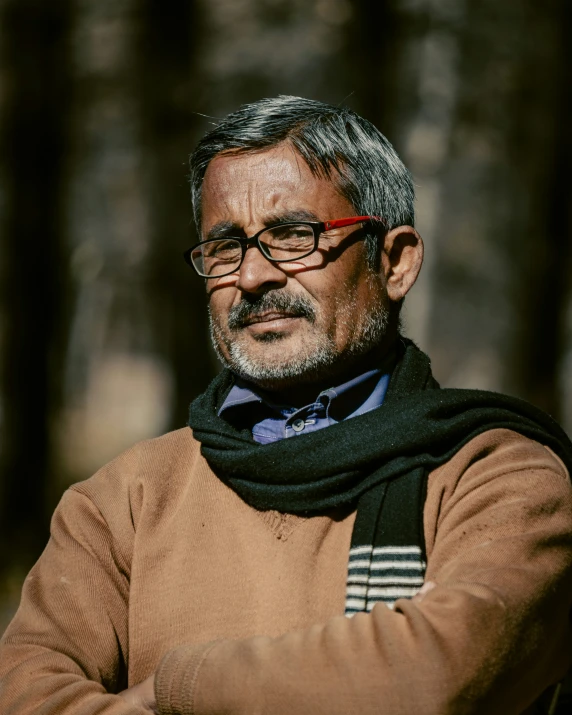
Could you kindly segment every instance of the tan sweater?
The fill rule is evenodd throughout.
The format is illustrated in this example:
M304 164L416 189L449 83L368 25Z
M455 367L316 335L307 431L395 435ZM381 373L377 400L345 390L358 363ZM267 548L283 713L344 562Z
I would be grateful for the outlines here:
M65 494L53 518L50 543L25 582L20 609L3 638L0 653L0 714L7 715L135 715L143 712L113 694L144 679L159 667L156 689L161 713L249 715L364 715L520 714L547 685L562 677L570 661L569 613L572 599L572 491L564 466L545 447L506 430L492 430L474 439L449 462L430 474L424 521L428 555L427 578L438 585L424 597L398 601L394 611L379 603L369 615L343 616L348 552L355 513L303 518L253 510L213 475L187 428L135 446L85 482L72 486Z

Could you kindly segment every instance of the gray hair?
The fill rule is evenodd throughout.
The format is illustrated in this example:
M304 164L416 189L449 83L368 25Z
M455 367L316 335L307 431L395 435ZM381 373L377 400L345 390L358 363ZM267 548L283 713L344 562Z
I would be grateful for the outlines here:
M414 188L411 176L390 143L378 129L350 109L303 98L281 95L241 106L237 111L230 114L203 137L190 157L190 181L194 218L199 231L201 220L201 188L208 164L217 155L226 151L248 152L269 148L288 141L303 158L314 175L331 178L339 191L354 207L358 215L382 216L387 230L400 225L414 225ZM373 266L377 263L377 236L370 234L367 239L369 263Z

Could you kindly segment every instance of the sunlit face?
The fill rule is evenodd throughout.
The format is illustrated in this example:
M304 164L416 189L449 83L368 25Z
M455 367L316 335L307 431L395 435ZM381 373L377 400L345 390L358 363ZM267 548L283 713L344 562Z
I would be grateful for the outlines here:
M266 389L283 389L293 384L323 380L342 372L381 341L386 329L388 303L383 273L376 273L368 266L362 230L359 225L328 232L321 236L318 250L306 258L287 263L273 264L255 247L249 247L240 269L229 276L207 280L212 337L219 356L236 373ZM218 155L208 166L202 189L202 239L227 235L250 236L267 226L290 220L324 221L356 215L355 209L337 190L331 181L314 176L305 162L289 144L284 144L261 152Z

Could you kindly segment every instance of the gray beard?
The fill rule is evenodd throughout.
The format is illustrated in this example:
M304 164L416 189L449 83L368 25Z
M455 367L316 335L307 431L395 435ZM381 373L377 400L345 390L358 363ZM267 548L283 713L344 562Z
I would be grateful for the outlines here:
M317 334L307 338L296 355L277 363L268 363L263 356L252 357L239 340L233 340L226 335L209 310L209 319L211 338L216 354L224 365L243 379L268 389L283 387L290 383L305 383L320 380L335 372L334 368L343 360L345 367L355 359L364 355L380 344L386 334L389 322L389 312L385 306L379 304L362 319L362 323L349 346L340 352L331 337L325 333ZM284 310L315 323L316 313L313 305L308 299L287 294L268 292L253 302L243 301L229 311L228 322L230 334L237 333L248 316L274 308ZM282 333L271 333L259 337L261 342L274 342L283 339ZM354 322L359 312L351 305L343 319ZM221 345L226 347L228 358L223 355Z

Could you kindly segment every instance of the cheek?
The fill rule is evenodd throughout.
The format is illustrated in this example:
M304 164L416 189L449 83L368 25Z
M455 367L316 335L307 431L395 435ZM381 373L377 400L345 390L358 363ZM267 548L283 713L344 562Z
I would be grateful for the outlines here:
M208 304L210 316L214 323L220 326L226 326L227 318L230 307L226 305L226 303L221 300L222 295L218 294L211 297Z
M212 318L221 324L226 324L226 318L233 304L234 299L236 295L236 276L231 275L214 280L209 280L207 286L208 307Z
M324 290L322 303L322 316L325 323L330 323L335 330L342 337L360 330L367 316L373 311L387 303L382 277L376 273L371 273L363 270L363 265L359 265L356 270L336 275L333 281Z
M342 266L339 266L340 270L332 270L327 276L327 280L322 280L321 293L324 305L324 311L331 313L335 312L343 306L353 305L358 298L367 292L366 279L362 265L349 265L345 264L345 270L341 270ZM335 264L331 267L338 269ZM326 274L324 271L324 279L326 278Z

